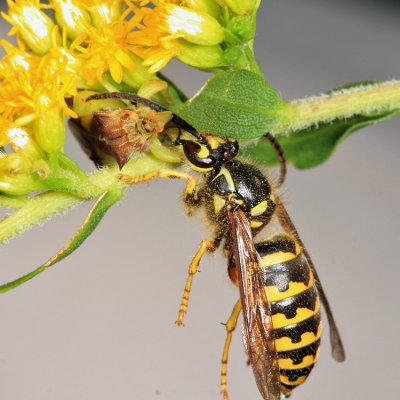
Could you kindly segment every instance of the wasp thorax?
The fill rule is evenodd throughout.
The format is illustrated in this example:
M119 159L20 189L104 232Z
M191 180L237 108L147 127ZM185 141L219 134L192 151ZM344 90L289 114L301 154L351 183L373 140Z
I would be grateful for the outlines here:
M270 183L264 174L257 168L251 165L236 159L232 159L222 164L220 168L214 169L207 175L204 187L204 199L210 221L220 221L226 217L226 207L229 202L233 208L236 205L241 208L250 222L253 231L257 232L269 222L275 210L275 204Z

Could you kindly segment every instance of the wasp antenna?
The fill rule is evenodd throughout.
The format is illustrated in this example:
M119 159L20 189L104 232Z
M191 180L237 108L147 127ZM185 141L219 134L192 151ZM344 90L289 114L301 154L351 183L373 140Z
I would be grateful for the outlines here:
M278 183L278 187L280 187L283 183L285 179L287 170L286 165L286 161L283 150L276 138L269 133L268 133L264 135L264 139L268 140L276 152L277 155L280 163L280 175Z
M132 103L144 105L158 112L168 111L167 109L157 103L133 93L125 92L107 92L105 93L101 93L92 95L87 98L86 97L86 101L105 99L122 99L131 101Z

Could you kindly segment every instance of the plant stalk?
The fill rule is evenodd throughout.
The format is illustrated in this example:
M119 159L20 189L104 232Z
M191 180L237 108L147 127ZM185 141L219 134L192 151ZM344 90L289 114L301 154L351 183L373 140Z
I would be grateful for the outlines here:
M344 119L360 114L369 115L376 112L380 113L397 109L400 109L400 81L395 80L380 83L337 90L327 94L293 101L289 104L292 108L292 115L285 122L271 130L271 134L287 134L293 131L301 130L337 119Z

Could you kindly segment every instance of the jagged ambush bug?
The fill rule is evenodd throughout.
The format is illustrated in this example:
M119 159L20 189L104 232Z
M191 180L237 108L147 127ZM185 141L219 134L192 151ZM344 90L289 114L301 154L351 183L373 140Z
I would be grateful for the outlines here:
M134 106L123 108L105 108L94 112L89 116L80 118L79 120L70 120L69 122L72 132L90 159L98 166L102 165L107 157L111 157L116 160L120 168L137 152L144 152L152 139L156 134L163 131L167 122L172 118L172 113L167 110L155 110L143 104L139 103L138 107Z
M183 200L190 216L199 208L203 208L214 231L212 240L204 239L191 263L176 323L182 326L187 308L193 277L205 252L214 251L222 244L224 253L228 261L228 272L231 279L239 288L240 296L226 324L227 335L223 352L221 374L221 389L224 399L228 399L227 382L227 370L228 352L232 335L242 310L244 324L243 333L246 351L260 392L265 400L278 400L283 396L289 396L292 390L305 381L313 368L319 352L321 330L320 301L324 306L329 320L332 354L335 360L342 362L345 358L343 346L332 312L311 259L283 205L276 190L284 182L286 171L284 155L279 145L270 134L264 136L275 149L280 161L281 171L277 187L256 167L240 160L237 156L239 146L236 141L212 136L205 136L177 116L172 114L170 120L176 128L162 133L166 150L178 152L189 167L202 174L197 184L192 174L170 169L160 169L156 172L134 177L122 174L120 178L129 184L147 181L156 177L187 179ZM87 101L109 98L121 98L145 105L157 112L166 112L164 107L131 93L107 93L90 96ZM254 244L253 236L265 234L273 224L273 219L281 226L278 232ZM135 135L140 135L139 130L135 130Z

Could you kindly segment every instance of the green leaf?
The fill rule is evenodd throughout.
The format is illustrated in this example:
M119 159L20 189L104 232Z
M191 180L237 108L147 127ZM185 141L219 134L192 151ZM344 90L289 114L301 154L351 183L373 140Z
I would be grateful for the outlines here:
M199 130L224 137L239 139L249 139L259 137L288 119L291 113L291 108L281 100L272 87L260 76L247 70L238 70L231 72L221 72L210 78L199 94L179 108L178 112L180 116Z
M74 235L68 242L64 248L63 248L53 256L44 264L33 271L13 281L7 283L0 286L0 294L14 288L31 279L48 268L65 258L79 247L94 230L96 228L106 212L113 204L122 198L123 192L121 188L117 187L115 188L103 193L96 202L90 211L87 217L76 233Z
M316 128L301 130L293 132L288 135L275 135L283 150L287 161L300 169L305 169L314 167L319 165L326 161L333 153L341 141L355 131L367 125L373 124L387 119L398 113L400 109L372 114L355 116L347 119L339 119L329 123L322 123ZM243 152L248 157L266 166L271 166L279 164L277 157L275 152L267 140L260 139L257 144L246 147Z

